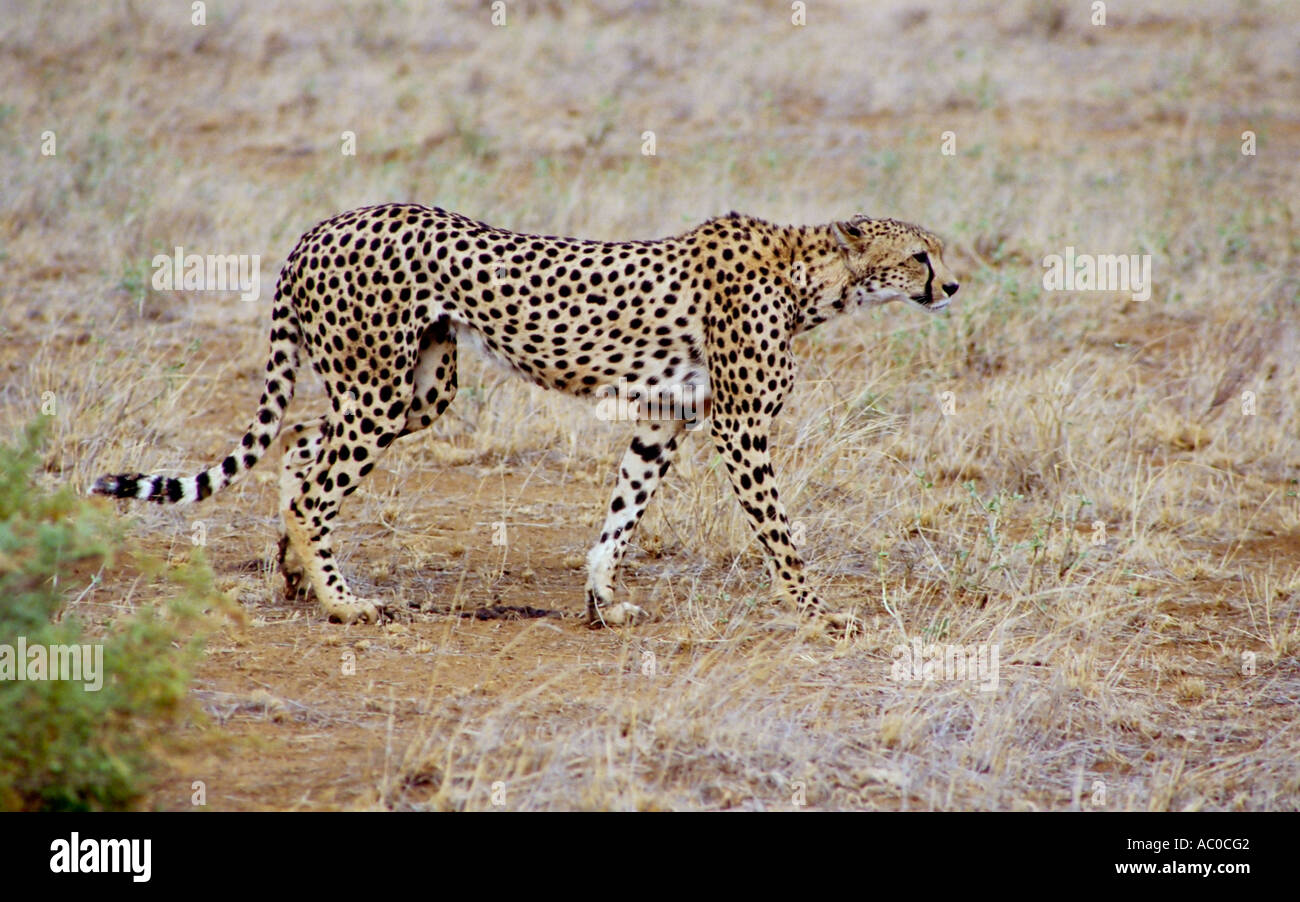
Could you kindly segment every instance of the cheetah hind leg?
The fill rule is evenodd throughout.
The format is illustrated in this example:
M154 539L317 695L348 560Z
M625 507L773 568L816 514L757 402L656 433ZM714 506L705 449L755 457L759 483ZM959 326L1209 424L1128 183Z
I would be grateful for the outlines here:
M298 424L283 431L281 438L282 452L282 466L280 488L281 531L278 546L277 563L285 581L285 594L290 600L302 594L311 594L311 587L306 578L305 566L298 550L290 540L287 526L290 516L290 507L296 498L307 468L315 461L323 435L324 418L318 418L310 422Z
M281 508L285 524L284 559L287 586L294 586L306 580L331 621L376 623L384 616L384 602L359 598L349 590L334 558L330 537L330 523L337 515L342 499L356 490L360 482L374 467L376 457L396 439L430 426L455 397L457 385L456 342L449 318L443 317L428 324L420 336L418 349L408 349L416 364L408 386L397 380L388 386L394 403L387 411L371 410L372 432L359 431L355 399L336 406L334 414L294 429L286 440L281 489Z
M287 428L282 434L282 463L280 489L281 535L278 545L277 561L284 577L286 598L293 599L301 594L313 595L326 611L330 620L346 623L361 622L378 623L383 615L383 605L376 601L355 598L344 586L331 559L323 566L312 567L311 546L304 517L298 508L307 495L302 493L311 472L319 463L326 423L325 417ZM320 571L314 580L311 575L313 568ZM333 557L326 547L326 559ZM329 578L331 571L335 574L334 583ZM325 590L318 590L318 582Z
M377 430L363 436L356 427L360 415L344 405L336 405L336 411L323 419L318 429L306 428L308 434L289 439L295 452L282 471L282 507L289 551L285 555L288 565L300 564L307 583L330 621L345 623L380 623L385 605L376 600L360 598L350 590L336 560L331 539L331 525L338 513L342 501L373 468L376 457L396 436L400 423L395 417L372 413ZM315 443L316 453L308 463L308 449ZM290 476L302 476L296 487L289 482ZM295 444L307 437L307 445Z

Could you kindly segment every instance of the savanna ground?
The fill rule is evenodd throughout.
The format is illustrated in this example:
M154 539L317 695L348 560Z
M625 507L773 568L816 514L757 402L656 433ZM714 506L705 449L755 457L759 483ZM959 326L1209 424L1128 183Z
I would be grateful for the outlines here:
M435 428L397 443L344 510L336 546L357 590L387 599L398 618L384 627L328 625L310 601L286 599L274 570L277 468L268 461L225 494L188 509L122 505L144 550L182 561L201 539L222 587L246 612L211 639L192 692L203 713L168 752L145 807L189 809L195 780L220 809L505 808L1294 809L1300 796L1300 450L1297 446L1300 151L1300 7L1288 2L1112 3L1101 26L1088 2L860 3L807 0L805 26L792 25L790 3L507 2L501 28L485 3L207 3L207 25L190 24L190 3L6 3L0 22L0 431L53 413L44 481L87 487L103 472L193 473L228 453L260 395L273 278L301 232L344 208L399 199L435 204L513 229L618 240L669 235L733 208L780 222L819 223L861 212L918 222L944 235L962 287L949 313L934 317L896 305L829 324L797 341L800 377L773 439L779 485L823 597L864 617L866 634L850 642L814 633L769 603L766 569L707 438L691 438L633 540L619 591L659 615L641 628L592 632L581 621L584 552L594 539L629 431L462 352L460 397ZM180 245L189 253L261 254L262 296L153 290L151 259ZM1152 255L1152 295L1044 290L1042 260L1066 251ZM891 680L897 645L996 643L1001 667L995 692L965 680ZM93 624L165 592L122 558L67 609ZM558 616L513 621L452 616L497 604L546 608ZM304 371L290 421L322 410L321 386ZM342 154L342 132L356 133L356 155Z

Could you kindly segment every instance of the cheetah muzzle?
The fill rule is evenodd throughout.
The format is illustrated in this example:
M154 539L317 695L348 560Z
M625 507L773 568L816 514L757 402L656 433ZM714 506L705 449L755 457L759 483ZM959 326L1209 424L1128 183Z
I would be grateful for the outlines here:
M636 525L675 456L684 433L710 418L712 435L741 506L770 561L778 594L837 628L852 629L851 616L827 612L806 581L775 482L768 445L770 427L794 381L793 337L833 317L861 307L903 300L933 312L945 307L959 286L942 261L942 243L928 231L906 223L862 216L821 226L786 227L735 213L709 221L679 236L651 241L607 242L522 234L492 227L455 213L414 204L386 204L346 212L308 230L289 256L277 283L265 384L256 415L233 453L190 479L132 473L100 477L93 493L165 503L198 502L242 477L276 443L282 455L280 506L284 526L278 559L291 593L310 587L331 621L378 622L384 605L352 594L335 560L331 531L342 500L354 491L392 441L425 428L444 412L457 392L457 335L476 338L484 349L539 386L593 399L621 390L655 415L636 418L598 541L589 553L585 616L591 625L624 625L644 620L648 613L633 604L613 602L615 574ZM282 429L303 351L325 384L331 408L323 417Z

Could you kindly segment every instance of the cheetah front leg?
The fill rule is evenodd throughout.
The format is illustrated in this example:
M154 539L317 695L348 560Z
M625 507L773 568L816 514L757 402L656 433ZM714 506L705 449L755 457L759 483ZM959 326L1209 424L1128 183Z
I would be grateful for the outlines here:
M793 381L794 364L788 355L775 361L759 381L728 362L718 362L711 376L715 391L712 432L715 445L725 463L731 484L753 530L769 557L775 593L781 598L793 602L796 610L808 615L819 615L834 631L857 632L857 620L850 614L828 612L806 581L802 558L791 538L788 517L778 494L768 444L772 424Z
M822 611L822 603L806 583L803 560L791 540L788 517L778 494L767 445L770 422L769 418L730 416L720 398L713 428L714 443L725 463L732 486L753 531L769 556L775 591L784 598L793 602L798 610L811 614Z
M650 616L641 608L628 602L612 604L614 577L634 529L654 492L675 458L687 422L680 420L647 420L637 420L634 436L620 463L618 480L609 505L599 541L588 554L588 572L586 617L590 626L618 626L642 621Z

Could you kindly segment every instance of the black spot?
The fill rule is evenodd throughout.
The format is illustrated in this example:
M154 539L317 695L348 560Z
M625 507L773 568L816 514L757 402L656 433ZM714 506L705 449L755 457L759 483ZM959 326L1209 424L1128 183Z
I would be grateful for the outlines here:
M657 444L646 445L641 440L639 436L633 438L630 448L631 451L641 457L644 461L649 462L656 460L660 456L661 450L661 446Z

